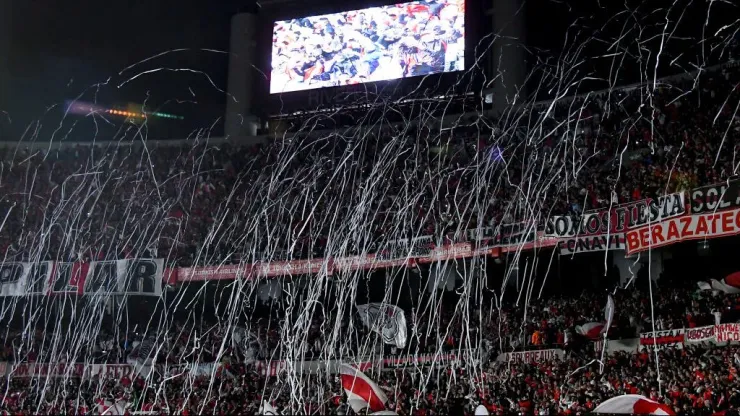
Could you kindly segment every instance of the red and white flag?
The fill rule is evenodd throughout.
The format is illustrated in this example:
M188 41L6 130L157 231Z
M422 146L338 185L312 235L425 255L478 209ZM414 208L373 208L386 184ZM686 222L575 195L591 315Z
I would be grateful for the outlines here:
M727 294L736 294L740 293L740 272L735 272L725 277L722 281L714 280L714 278L711 282L711 287L716 290L719 290Z
M643 396L630 394L613 398L606 401L594 409L593 413L612 414L654 415L675 415L672 409L666 405L658 403Z
M98 399L97 402L98 413L101 415L124 415L126 410L126 403L121 401L116 403L106 400Z
M341 364L340 370L342 386L348 397L348 402L354 411L357 412L369 407L372 412L379 412L385 410L385 404L388 400L387 397L380 387L369 378L361 371L347 364Z
M594 340L598 339L602 333L605 329L605 325L603 323L591 322L580 326L576 326L575 330L578 334L582 335L587 338Z

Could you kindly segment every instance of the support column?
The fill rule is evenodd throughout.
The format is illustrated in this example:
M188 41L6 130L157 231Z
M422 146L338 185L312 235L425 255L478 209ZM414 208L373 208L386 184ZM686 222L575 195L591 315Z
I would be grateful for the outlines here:
M523 0L492 0L492 7L488 12L492 17L492 28L495 35L492 56L493 62L492 66L493 72L489 77L496 77L492 90L493 108L496 113L504 111L511 106L520 103L525 95L522 89L526 75L525 52L523 47L525 39L525 25L526 21Z
M252 114L253 86L254 76L257 71L255 67L257 16L252 13L241 13L232 17L231 28L228 83L228 91L225 120L225 134L232 138L241 138L256 135L257 121Z
M652 250L650 253L646 252L627 258L624 251L613 251L614 265L619 269L620 275L620 285L623 286L628 283L631 279L636 278L639 272L645 267L650 276L653 281L657 281L663 271L663 252L659 250Z
M11 104L11 90L12 84L10 80L11 75L10 70L10 62L13 58L12 41L13 28L12 21L12 0L2 0L0 3L0 139L7 133L9 120L8 115L4 112L8 111Z

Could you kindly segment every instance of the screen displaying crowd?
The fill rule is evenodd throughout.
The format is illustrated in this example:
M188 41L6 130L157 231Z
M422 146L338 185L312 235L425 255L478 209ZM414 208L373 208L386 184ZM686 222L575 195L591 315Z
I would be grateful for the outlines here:
M415 2L275 22L273 34L270 85L270 93L278 93L387 80L464 70L465 34L464 28L465 14L464 0L423 0Z

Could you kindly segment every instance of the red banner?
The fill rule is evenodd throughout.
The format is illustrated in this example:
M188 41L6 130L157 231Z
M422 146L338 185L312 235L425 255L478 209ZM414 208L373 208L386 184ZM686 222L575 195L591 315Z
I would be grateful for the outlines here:
M2 366L3 374L18 378L33 377L88 377L99 376L103 377L107 376L119 379L125 376L133 378L135 374L135 370L133 366L126 364L121 365L109 364L80 364L82 363L71 364L22 363L17 364L5 363L0 363Z
M428 255L404 258L393 258L387 259L375 254L332 259L295 260L287 261L267 262L250 265L245 264L183 268L177 270L178 280L182 282L233 279L252 279L258 277L274 277L290 275L318 274L323 270L327 275L331 275L336 270L349 271L408 266L418 263L427 263L495 254L499 253L500 249L486 247L474 249L470 243L466 242L436 247L430 250Z
M211 266L199 267L179 268L177 271L177 277L179 281L195 281L218 280L222 280L242 278L251 278L251 265L240 264L242 265L231 265Z
M627 245L627 253L631 254L684 241L699 239L707 239L740 234L740 208L727 211L707 214L689 215L660 222L656 224L629 231L625 234Z

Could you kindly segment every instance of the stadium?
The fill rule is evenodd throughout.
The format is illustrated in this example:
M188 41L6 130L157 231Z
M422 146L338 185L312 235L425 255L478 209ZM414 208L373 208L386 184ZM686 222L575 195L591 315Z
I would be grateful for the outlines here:
M526 28L556 19L543 12L544 5L515 1L441 0L305 3L289 0L271 0L231 18L227 85L219 85L208 73L161 64L167 71L141 66L182 53L170 50L127 66L111 78L68 98L27 126L0 131L0 377L2 414L137 415L183 414L344 415L578 415L582 414L735 415L740 413L740 175L740 82L738 6L688 3L598 5L565 23L565 40L552 55L538 47ZM145 77L164 71L193 94L193 100L154 105L147 100L159 86ZM191 110L202 85L226 102L221 114ZM146 82L146 95L115 100L134 82Z

